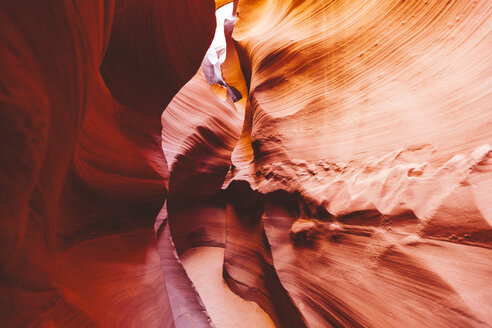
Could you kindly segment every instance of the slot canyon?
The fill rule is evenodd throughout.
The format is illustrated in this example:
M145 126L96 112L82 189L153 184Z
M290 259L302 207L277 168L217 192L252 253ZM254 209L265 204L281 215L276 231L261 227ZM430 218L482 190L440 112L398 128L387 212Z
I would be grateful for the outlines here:
M492 0L0 0L0 327L87 327L266 328L373 327L492 327Z

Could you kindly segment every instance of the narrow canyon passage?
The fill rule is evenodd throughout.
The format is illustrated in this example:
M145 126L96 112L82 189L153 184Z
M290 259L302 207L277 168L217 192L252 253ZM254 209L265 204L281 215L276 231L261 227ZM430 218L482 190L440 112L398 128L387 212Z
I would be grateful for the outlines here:
M222 270L224 255L224 249L217 247L198 247L187 250L180 258L187 273L189 275L202 299L213 322L219 328L231 327L246 328L250 327L267 328L275 326L267 314L254 302L250 302L246 301L232 292L222 278Z
M282 328L323 327L492 327L492 9L490 0L167 0L37 1L23 0L0 3L0 277L0 322L2 327L174 327L181 328L278 327Z

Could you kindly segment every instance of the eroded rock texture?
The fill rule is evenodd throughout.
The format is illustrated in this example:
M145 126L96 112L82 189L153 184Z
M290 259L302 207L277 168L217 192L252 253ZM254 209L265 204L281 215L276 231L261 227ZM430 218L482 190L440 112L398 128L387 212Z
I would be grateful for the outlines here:
M492 2L485 0L424 1L266 0L215 1L195 0L58 1L40 4L33 1L2 2L0 9L1 184L0 211L0 318L6 327L491 327L492 318L492 74ZM223 38L213 40L216 23Z
M245 180L268 198L263 218L265 232L271 246L274 265L281 281L309 326L487 326L491 323L492 291L489 286L492 278L490 263L491 229L491 136L492 110L490 57L491 4L486 1L261 1L240 1L237 21L233 35L249 91L243 135L233 154L233 163L239 170L235 179Z

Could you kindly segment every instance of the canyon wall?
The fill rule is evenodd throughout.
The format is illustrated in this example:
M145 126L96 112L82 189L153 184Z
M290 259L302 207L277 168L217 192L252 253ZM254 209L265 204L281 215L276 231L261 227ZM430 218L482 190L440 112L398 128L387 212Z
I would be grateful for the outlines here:
M0 4L1 181L3 190L0 200L0 318L6 327L488 327L492 326L492 132L492 2L485 0L364 0L247 0L233 1L179 0L121 0L93 2L58 0L45 5L26 0ZM215 26L223 23L223 44L213 43ZM229 15L214 18L214 10L231 6Z
M165 199L168 171L160 145L160 115L165 107L183 85L195 74L212 39L215 26L214 1L59 1L48 2L24 1L2 2L0 13L0 72L1 131L0 154L2 195L0 199L0 259L1 263L0 314L3 327L88 327L158 327L174 325L153 226Z
M226 21L227 58L221 68L224 81L243 96L235 103L237 112L245 111L241 135L231 155L231 167L224 181L225 223L224 277L231 289L246 299L257 302L279 327L311 327L340 326L383 327L402 326L489 327L492 303L490 249L492 240L490 196L492 192L491 158L492 86L490 49L491 7L488 1L242 1L238 5L234 31L228 34ZM211 241L207 228L196 229L193 222L187 235L201 241L182 248L223 245ZM223 215L188 215L186 220L203 222ZM188 144L180 154L204 165L200 158L185 153L197 147L197 143ZM197 171L204 177L219 176L203 168ZM216 157L215 163L230 164L227 160ZM182 97L192 97L192 92L183 89ZM186 103L197 109L207 105ZM210 106L209 113L219 113Z
M239 169L235 179L248 181L252 188L266 195L267 203L263 217L264 229L271 246L274 265L281 281L309 326L360 326L365 327L414 326L454 327L487 326L491 323L491 252L492 138L491 47L492 7L488 1L240 1L233 36L249 92L243 142L233 152L233 164Z

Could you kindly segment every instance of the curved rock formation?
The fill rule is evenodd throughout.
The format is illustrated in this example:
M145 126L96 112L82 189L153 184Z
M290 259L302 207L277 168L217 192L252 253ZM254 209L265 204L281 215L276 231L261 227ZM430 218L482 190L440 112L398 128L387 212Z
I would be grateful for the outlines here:
M58 0L41 4L31 1L4 2L0 6L0 126L0 180L3 190L0 200L0 319L5 327L400 327L492 327L492 132L492 54L492 4L486 0L374 0L356 1L334 0L215 0L110 0L97 2Z
M0 89L2 137L0 146L2 195L0 199L1 286L0 295L2 325L8 327L44 326L71 327L102 326L174 326L152 227L166 195L167 168L160 147L160 113L175 94L195 73L212 38L215 26L213 1L134 1L74 2L61 0L48 3L30 1L4 2L0 8L0 71Z
M280 279L310 326L488 326L491 320L491 290L486 286L492 277L489 265L492 234L490 210L491 181L490 166L492 137L488 127L492 124L490 54L491 5L486 1L389 1L348 2L344 1L240 1L233 36L249 92L243 135L233 154L233 163L238 169L235 179L248 181L253 188L270 197L264 217L265 231L272 248L273 260Z

